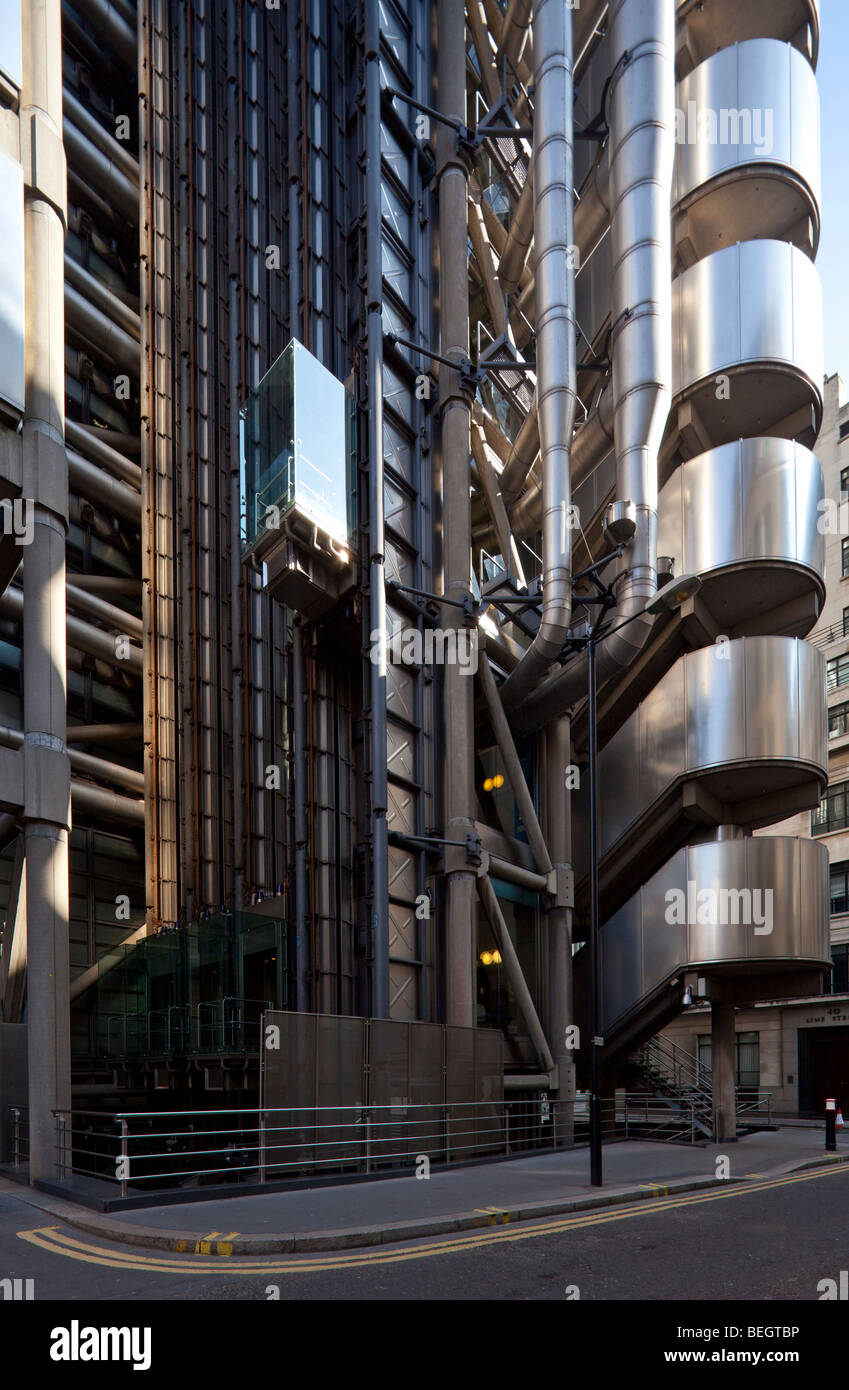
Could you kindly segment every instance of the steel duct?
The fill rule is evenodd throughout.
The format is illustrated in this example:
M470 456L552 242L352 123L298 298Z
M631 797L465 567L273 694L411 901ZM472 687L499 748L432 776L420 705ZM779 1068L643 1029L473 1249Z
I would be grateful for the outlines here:
M598 679L600 683L629 666L643 647L654 621L643 610L656 589L658 454L669 409L672 382L671 287L672 259L670 210L675 152L674 14L668 0L619 0L611 6L609 40L615 65L609 91L609 172L611 212L613 404L617 499L635 504L637 533L618 563L616 623L629 623L605 641L598 652ZM525 727L539 727L566 710L586 691L587 659L584 653L542 687L522 710Z
M573 272L570 249L574 242L572 30L570 10L559 0L534 0L534 228L537 323L537 403L542 471L543 599L540 627L521 662L502 687L502 699L507 710L517 707L561 653L571 618L570 447L576 408L576 368Z

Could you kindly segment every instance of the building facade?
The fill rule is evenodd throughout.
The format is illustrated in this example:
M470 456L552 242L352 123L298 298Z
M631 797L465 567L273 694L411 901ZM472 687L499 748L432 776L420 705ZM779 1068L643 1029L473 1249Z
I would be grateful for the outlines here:
M0 983L6 1059L28 1050L31 1171L55 1172L58 1121L86 1091L105 1107L167 1089L172 1104L257 1103L264 1012L353 1017L499 1033L508 1092L571 1101L579 1084L612 1090L632 1051L698 997L709 1004L717 1133L736 1132L734 1009L781 997L817 996L829 961L827 856L821 836L753 833L819 806L828 777L824 652L806 639L824 611L823 476L813 448L822 420L817 0L699 6L687 0L427 0L138 0L3 0L0 99L3 256L0 604L0 833L4 912ZM598 824L590 816L589 756L599 745ZM730 923L693 901L691 889L735 910ZM769 932L753 908L769 893Z

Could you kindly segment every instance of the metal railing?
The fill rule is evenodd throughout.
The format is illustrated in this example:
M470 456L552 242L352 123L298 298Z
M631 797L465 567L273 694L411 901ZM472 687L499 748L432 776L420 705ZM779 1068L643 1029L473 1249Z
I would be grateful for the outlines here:
M246 1182L257 1183L307 1175L371 1173L415 1167L422 1159L443 1164L502 1155L509 1156L559 1147L569 1137L585 1138L586 1126L575 1102L537 1096L527 1099L451 1103L371 1105L257 1109L109 1113L91 1110L56 1112L60 1168L121 1186L121 1194L158 1188L196 1186L212 1182Z
M193 1051L259 1050L262 1012L272 1008L272 1001L236 996L200 1001L192 1010L184 1005L171 1005L141 1013L99 1013L98 1020L104 1042L104 1056L109 1057L133 1056L141 1052L160 1054Z

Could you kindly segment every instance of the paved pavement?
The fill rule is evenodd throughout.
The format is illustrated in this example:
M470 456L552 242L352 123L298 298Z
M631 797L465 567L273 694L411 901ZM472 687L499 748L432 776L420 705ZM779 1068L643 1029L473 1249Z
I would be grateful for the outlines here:
M712 1187L720 1180L753 1182L826 1161L823 1129L793 1128L750 1135L734 1143L681 1146L641 1141L611 1144L604 1149L605 1188L593 1188L589 1182L589 1156L586 1148L434 1172L427 1179L416 1177L413 1166L408 1176L308 1189L167 1205L101 1215L55 1197L2 1183L0 1190L61 1219L65 1225L110 1239L150 1248L226 1255L328 1250L378 1244L533 1219L613 1203L631 1202ZM837 1161L849 1161L849 1140L840 1135Z

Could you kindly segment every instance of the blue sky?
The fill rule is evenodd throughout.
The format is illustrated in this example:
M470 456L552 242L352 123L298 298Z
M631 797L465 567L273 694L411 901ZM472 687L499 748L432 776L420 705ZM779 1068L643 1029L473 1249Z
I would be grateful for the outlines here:
M849 160L846 155L849 142L849 0L821 0L821 41L817 75L820 89L822 122L822 233L817 262L823 284L825 315L825 370L829 375L837 371L849 386Z

